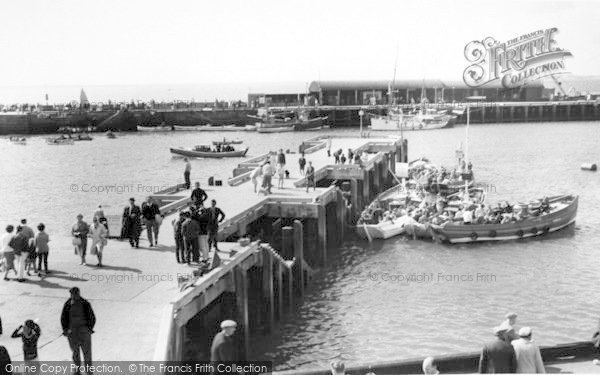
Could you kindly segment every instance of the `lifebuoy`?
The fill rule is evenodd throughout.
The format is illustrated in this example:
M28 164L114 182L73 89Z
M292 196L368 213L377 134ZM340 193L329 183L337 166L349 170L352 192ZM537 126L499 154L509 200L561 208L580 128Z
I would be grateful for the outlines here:
M495 230L491 230L489 233L489 237L494 238L496 237L497 233Z
M525 235L524 234L523 230L520 230L516 232L517 236L520 238L521 238Z
M532 227L534 228L531 228L531 233L535 235L536 234L538 233L538 229L536 227Z
M475 232L473 232L470 234L470 238L474 241L477 240L478 236L479 235Z
M543 233L545 234L549 232L550 229L549 226L545 226L543 229Z

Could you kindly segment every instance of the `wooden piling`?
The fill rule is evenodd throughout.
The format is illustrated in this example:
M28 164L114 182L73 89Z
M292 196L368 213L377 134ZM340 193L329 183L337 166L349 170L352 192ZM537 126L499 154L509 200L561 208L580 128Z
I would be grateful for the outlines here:
M262 288L263 306L264 310L265 330L267 332L271 332L274 322L274 302L273 279L273 257L271 252L267 249L263 247L262 252L263 259L262 264Z
M282 227L282 234L281 255L287 260L292 259L294 250L293 247L294 236L293 232L293 228L289 226Z
M246 270L238 266L234 269L235 291L238 329L241 328L243 341L242 349L244 352L244 357L248 359L250 339L249 333L248 306L248 279Z
M283 299L284 287L283 289L282 265L280 262L276 262L275 273L276 271L277 293L278 315L280 321L283 317L283 306L284 304Z
M358 182L356 179L353 179L349 182L351 182L351 212L352 218L355 218L360 209L359 206L358 184Z
M318 234L318 247L317 249L321 256L320 257L321 263L324 267L326 265L327 257L327 240L326 223L325 208L322 204L318 208L317 230Z
M295 220L293 223L294 258L296 259L296 274L293 279L296 280L297 290L299 295L302 296L304 293L304 267L303 263L304 261L303 224L299 220Z
M374 193L375 195L380 193L382 191L380 190L381 184L380 176L381 168L381 163L379 162L374 166L373 171L373 177Z
M366 170L364 170L363 175L363 191L362 193L363 205L366 206L370 200L370 189L369 172Z
M339 244L340 246L343 241L345 234L345 229L346 221L345 223L346 211L346 204L342 192L338 189L336 192L336 220L337 226L336 230L337 230L339 234L338 238L340 239Z

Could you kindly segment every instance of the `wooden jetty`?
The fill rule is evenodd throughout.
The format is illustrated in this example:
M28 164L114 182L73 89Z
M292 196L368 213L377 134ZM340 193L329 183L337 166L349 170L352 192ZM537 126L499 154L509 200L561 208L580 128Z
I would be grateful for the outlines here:
M226 184L202 187L226 214L226 220L219 225L218 240L231 244L229 253L213 253L213 270L195 280L189 281L190 287L170 301L164 312L154 359L159 361L208 359L211 340L218 331L218 323L224 319L236 319L244 350L248 353L251 334L261 332L269 332L276 321L294 308L315 269L327 263L327 250L342 243L348 223L378 194L393 184L396 162L407 160L407 143L398 137L384 137L372 138L319 136L301 143L297 153L286 153L286 168L289 173L282 190L273 187L270 195L255 194L250 178L251 172L267 160L275 157L275 152L248 159L239 164ZM152 195L161 207L161 212L172 215L190 204L190 190L185 190L181 184ZM316 187L306 191L306 179L300 174L298 160L302 152L314 166ZM364 155L360 164L334 164L334 157L327 154L340 149L347 153L349 149ZM277 176L273 177L273 185L277 185Z

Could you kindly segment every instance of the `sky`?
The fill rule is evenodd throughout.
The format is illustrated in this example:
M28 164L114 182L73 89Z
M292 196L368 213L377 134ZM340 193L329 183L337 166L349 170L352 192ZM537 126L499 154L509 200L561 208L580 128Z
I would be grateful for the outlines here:
M427 1L247 0L214 1L158 0L97 1L73 0L19 0L1 4L0 42L0 102L12 86L49 87L85 88L92 101L94 86L117 85L154 85L163 98L185 94L175 87L194 86L223 87L205 95L238 95L266 91L274 85L291 82L297 91L313 80L337 80L392 79L396 65L396 78L460 80L467 63L463 54L466 43L490 36L503 41L540 29L557 27L560 31L556 38L560 47L570 50L574 56L567 61L567 70L578 75L600 75L600 28L596 27L600 18L600 1L584 0L564 1L514 0L502 1ZM195 94L185 91L187 98Z

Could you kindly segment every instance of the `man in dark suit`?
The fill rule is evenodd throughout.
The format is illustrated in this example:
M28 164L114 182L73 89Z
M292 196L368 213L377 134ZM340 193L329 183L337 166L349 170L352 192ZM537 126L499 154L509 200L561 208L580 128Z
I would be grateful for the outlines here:
M516 373L517 364L515 352L513 346L508 342L506 337L507 331L505 327L500 326L494 328L495 340L485 345L482 350L479 363L479 373Z
M135 205L135 201L134 197L129 199L130 204L124 209L123 216L122 238L128 237L131 247L139 248L139 239L141 232L141 210L139 206Z
M70 289L70 299L64 304L61 316L61 324L64 334L68 339L72 354L73 361L79 370L81 363L81 352L83 352L86 373L91 373L90 369L92 365L92 347L91 336L94 332L94 327L96 322L96 318L93 310L89 302L81 297L78 287L74 287ZM79 374L81 373L78 369L75 373Z

